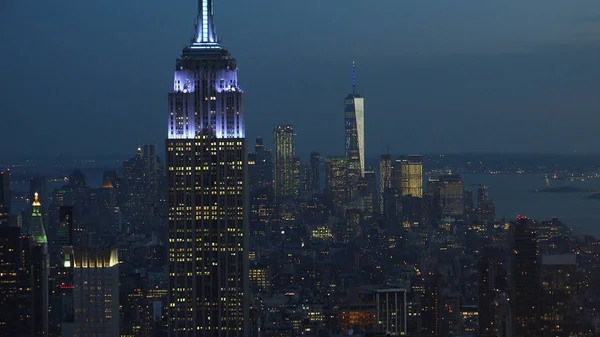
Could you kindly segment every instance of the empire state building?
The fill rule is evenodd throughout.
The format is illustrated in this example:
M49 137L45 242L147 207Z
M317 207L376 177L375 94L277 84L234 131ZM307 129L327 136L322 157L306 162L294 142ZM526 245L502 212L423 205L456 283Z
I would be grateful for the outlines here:
M166 141L168 190L169 262L169 336L248 336L248 210L247 155L243 105L243 92L238 83L236 61L218 39L213 22L213 0L199 0L195 35L189 46L184 48L175 68L173 90L169 95L168 137Z

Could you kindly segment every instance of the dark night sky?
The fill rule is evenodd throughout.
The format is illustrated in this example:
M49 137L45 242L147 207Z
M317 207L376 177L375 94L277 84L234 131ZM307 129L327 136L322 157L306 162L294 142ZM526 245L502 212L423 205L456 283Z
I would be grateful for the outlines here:
M358 62L358 91L366 97L366 150L369 157L378 156L390 143L392 152L581 152L598 150L600 71L600 2L596 0L505 0L327 0L284 1L266 0L215 0L217 32L240 65L240 81L246 93L247 132L249 137L262 136L271 144L274 124L292 124L297 132L297 149L302 156L314 149L330 155L343 153L343 99L351 90L351 61ZM132 154L139 143L157 143L161 148L166 135L167 93L171 88L174 62L192 35L196 4L194 0L57 0L0 0L0 155L75 154Z

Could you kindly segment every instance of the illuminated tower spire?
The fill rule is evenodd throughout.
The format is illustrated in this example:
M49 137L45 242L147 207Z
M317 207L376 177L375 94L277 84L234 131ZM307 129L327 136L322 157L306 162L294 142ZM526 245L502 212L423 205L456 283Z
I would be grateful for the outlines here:
M209 44L218 43L218 40L215 28L214 29L213 12L213 0L198 0L198 12L196 24L196 35L194 41L197 44Z
M352 91L352 95L355 96L356 80L355 62L353 60L352 67L352 86L353 90Z
M37 191L34 195L34 200L32 204L33 209L31 219L30 232L34 239L38 243L42 243L47 244L47 239L45 231L43 224L42 215L40 209L41 205Z

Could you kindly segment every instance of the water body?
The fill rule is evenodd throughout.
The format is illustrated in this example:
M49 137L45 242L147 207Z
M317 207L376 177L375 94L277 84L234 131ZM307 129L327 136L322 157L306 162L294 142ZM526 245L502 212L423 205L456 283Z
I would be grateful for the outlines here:
M488 186L490 197L495 201L497 218L515 219L518 214L541 220L557 217L578 234L600 237L600 200L586 199L592 192L562 193L549 193L533 192L531 191L545 187L544 174L463 174L464 188L473 190L474 198L476 198L477 184L484 184ZM600 189L600 180L571 181L550 179L551 187L568 186L583 189Z

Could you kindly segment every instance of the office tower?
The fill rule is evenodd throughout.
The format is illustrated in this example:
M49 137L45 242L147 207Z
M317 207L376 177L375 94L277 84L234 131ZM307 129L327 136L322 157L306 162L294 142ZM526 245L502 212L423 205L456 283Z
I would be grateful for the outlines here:
M199 0L198 5L197 30L190 46L184 48L176 64L173 90L169 95L170 110L167 142L168 184L169 267L168 322L169 336L240 336L248 334L247 324L249 311L248 300L248 225L247 148L245 138L243 92L238 83L238 69L235 60L217 38L213 24L213 1Z
M311 168L309 163L305 164L300 164L300 191L299 193L302 197L307 198L311 197L313 193L312 189L311 178Z
M274 163L274 169L275 175L274 179L275 191L275 197L278 202L284 199L296 197L294 189L294 157L295 153L293 129L291 125L286 125L284 126L277 126L274 130L274 150L275 154Z
M422 155L409 155L406 159L402 159L396 162L399 164L400 172L400 184L399 188L403 196L412 195L410 196L421 198L423 195L423 178Z
M325 161L326 179L326 188L325 190L327 197L331 202L334 209L341 211L347 199L347 186L346 182L347 172L347 167L346 158L342 157L327 157Z
M0 309L2 313L0 317L0 336L48 336L48 262L44 244L36 242L33 237L21 235L18 227L2 226L0 230Z
M513 248L512 275L511 285L513 294L513 306L514 326L515 336L540 336L539 325L539 284L537 242L536 235L532 221L525 217L519 216L517 220L512 226L512 244Z
M48 332L48 319L49 297L48 285L49 267L50 266L48 253L47 238L42 218L41 207L38 193L34 193L29 229L32 239L32 265L34 310L33 314L34 322L34 336L47 336Z
M261 189L265 189L268 194L271 194L273 185L273 168L272 155L271 150L264 147L263 139L261 137L256 138L255 152L254 150L257 169L257 184Z
M56 238L57 236L56 244L61 247L73 245L73 234L74 229L73 220L73 206L59 206L59 219Z
M24 335L27 331L26 326L30 324L27 319L28 313L26 310L25 298L23 290L27 288L24 279L23 271L28 271L28 268L22 268L26 265L22 260L25 256L24 245L25 241L20 237L20 231L19 227L0 226L0 309L2 313L0 316L0 335L5 336L17 336Z
M410 195L402 196L402 208L401 206L402 214L402 220L406 223L410 224L411 227L418 226L422 225L423 221L423 198L414 197Z
M464 215L464 195L462 177L455 175L442 175L444 176L433 177L429 178L428 193L434 197L435 201L438 205L440 213L440 216L458 219L462 219Z
M371 170L365 171L364 184L365 190L363 196L365 206L365 210L368 214L373 215L379 212L379 196L377 188L377 177L376 172Z
M247 163L248 171L248 184L250 188L250 192L249 195L252 196L259 190L259 185L258 168L256 164L256 153L251 151L248 155Z
M74 320L73 327L74 337L95 336L119 336L119 265L117 248L89 248L77 247L72 249L73 263L73 298Z
M74 311L74 290L75 286L73 277L74 259L73 253L74 237L72 213L73 209L71 206L63 206L59 207L58 238L55 245L59 250L58 263L56 270L55 282L52 301L53 313L53 321L59 323L60 335L65 337L70 336L74 336L75 332L74 327L75 312Z
M365 166L364 147L364 98L356 93L355 69L355 65L353 62L353 92L345 98L345 152L348 168L348 184L353 191L360 177L364 177Z
M473 200L473 191L469 189L464 189L463 192L464 215L465 219L472 219L475 214L475 206Z
M296 197L299 195L300 187L300 180L301 176L300 171L301 164L300 159L299 157L294 157L293 160L293 192Z
M320 159L320 154L317 152L312 152L310 155L310 181L311 189L313 193L321 190L321 186L320 173L321 175L320 166L321 168Z
M477 215L479 220L485 223L487 223L495 221L495 203L489 198L489 194L487 186L483 185L479 185L477 192Z
M384 210L383 215L387 222L390 227L394 228L399 225L398 221L402 213L402 197L399 189L392 188L388 188L384 191L383 200L384 206Z
M578 304L576 300L575 291L577 283L576 276L577 267L575 254L560 254L558 255L542 255L541 260L540 273L542 289L541 300L541 308L542 332L543 336L554 336L567 337L577 333Z
M483 252L478 262L478 298L479 304L478 325L478 334L481 336L488 336L497 335L499 327L498 324L498 302L501 294L508 291L508 286L506 278L506 273L499 248L492 246L483 247Z
M379 322L381 331L389 332L391 336L397 336L406 335L407 331L407 294L406 289L404 289L389 287L391 288L378 289L376 294L377 312L377 321Z
M161 217L155 215L163 213L162 198L163 173L162 164L156 153L156 149L155 145L144 145L137 148L136 155L123 163L123 170L124 194L127 197L123 201L123 208L118 210L124 214L127 221L133 225L129 230L140 231L156 230L162 224ZM113 187L115 182L111 180Z
M10 195L10 170L5 171L0 171L0 226L8 226L10 223L11 193Z
M380 175L380 180L379 182L380 186L379 195L380 203L379 201L380 214L384 214L384 196L386 189L391 188L392 186L392 161L390 155L382 155L380 161L379 167Z
M156 145L152 144L146 144L142 146L142 157L144 165L144 169L145 183L147 187L148 200L150 204L158 204L162 195L163 170L161 161L156 152Z
M431 277L427 277L425 281L425 290L422 296L421 318L422 322L421 327L421 334L425 336L439 336L440 328L440 318L439 279L439 275L435 274Z

